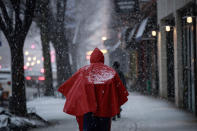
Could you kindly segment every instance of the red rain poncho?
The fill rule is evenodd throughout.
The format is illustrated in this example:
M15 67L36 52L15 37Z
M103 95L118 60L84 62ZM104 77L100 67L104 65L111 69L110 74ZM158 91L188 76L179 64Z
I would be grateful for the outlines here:
M58 90L60 92L66 97L66 103L65 103L63 111L69 114L76 116L79 124L80 130L82 131L83 121L83 116L84 114L89 112L93 112L95 116L102 117L112 117L119 113L120 111L120 106L124 104L128 99L127 100L128 93L126 89L120 79L117 73L111 68L105 65L104 64L104 56L102 52L97 48L96 48L91 55L90 60L90 65L85 66L81 68L69 79L64 83L62 84Z

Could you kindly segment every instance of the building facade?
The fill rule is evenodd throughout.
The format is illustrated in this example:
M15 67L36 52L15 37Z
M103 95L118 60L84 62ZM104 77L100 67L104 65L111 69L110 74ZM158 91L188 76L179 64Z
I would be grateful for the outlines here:
M196 79L197 81L197 76L196 53L197 50L196 45L197 44L196 37L196 11L197 5L196 7L197 0L157 0L157 11L158 19L157 19L159 27L158 38L158 54L159 76L159 94L163 97L173 101L178 107L184 108L192 112L197 113L197 90L196 88L197 84Z
M128 81L132 81L130 85L131 89L146 93L157 95L158 91L158 80L157 59L157 43L156 45L157 39L156 34L152 35L152 31L156 29L157 27L157 21L156 23L157 18L156 7L156 0L147 0L145 1L139 0L137 6L138 9L133 13L136 19L132 19L129 23L122 38L122 44L124 48L130 55L130 61L129 65L130 69L128 77L129 77Z

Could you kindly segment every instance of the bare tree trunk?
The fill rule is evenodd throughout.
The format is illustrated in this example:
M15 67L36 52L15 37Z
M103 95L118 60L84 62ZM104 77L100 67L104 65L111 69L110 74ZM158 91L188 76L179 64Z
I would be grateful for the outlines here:
M63 45L61 46L54 46L56 50L56 55L57 71L57 75L58 73L57 78L58 86L59 86L69 78L71 74L71 70L69 61L69 57L68 48L66 42L64 43L61 42L63 41L59 41L58 45L61 43L65 45L63 47Z
M9 100L10 111L16 115L20 115L23 116L27 114L26 103L25 89L24 78L24 68L23 70L24 62L23 47L26 36L32 22L34 15L34 11L36 3L36 0L29 0L25 1L25 6L24 4L25 10L23 15L21 12L21 6L20 6L22 1L18 0L10 0L10 2L11 6L6 7L5 1L0 0L0 10L1 8L0 17L0 27L7 39L10 47L11 53L11 61L12 81L12 96L10 102ZM14 11L15 17L14 15L14 19L9 16L6 8L9 8ZM24 16L22 20L20 15Z
M65 37L66 37L65 32L65 16L66 6L67 0L60 0L58 1L57 2L57 17L54 21L54 24L56 28L52 28L53 30L51 31L55 34L50 34L54 36L52 37L51 38L52 43L53 42L55 50L56 50L56 55L57 73L57 78L58 86L59 86L66 80L70 77L71 73L71 69L69 59L69 54L68 43Z
M47 33L44 31L42 30L45 30L41 28L41 37L42 45L42 49L44 60L44 65L45 73L44 71L45 77L45 95L48 96L53 96L54 94L53 84L52 71L51 65L50 50L49 41L47 37Z
M49 0L43 0L45 1L41 1L41 11L39 24L41 32L42 49L44 60L44 65L45 73L44 71L45 77L45 95L48 96L53 96L54 94L53 83L52 70L51 61L50 52L49 35L49 28L48 30L49 26L48 24L49 20Z
M12 95L10 105L9 103L10 108L10 112L11 112L17 115L23 116L27 114L26 104L26 100L24 78L24 68L23 70L24 63L24 59L23 48L19 47L19 45L23 45L24 41L19 41L17 38L17 41L13 41L12 45L15 45L10 47L11 51L11 61L12 79Z

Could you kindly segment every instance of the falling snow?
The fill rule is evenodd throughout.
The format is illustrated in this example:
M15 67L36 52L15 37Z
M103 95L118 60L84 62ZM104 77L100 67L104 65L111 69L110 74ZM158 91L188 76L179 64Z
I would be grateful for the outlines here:
M24 125L28 127L35 127L44 123L30 119L22 115L30 113L32 109L45 120L54 123L49 130L54 131L56 126L62 131L64 127L67 131L77 130L75 118L64 114L62 110L65 101L57 91L60 85L72 76L77 70L85 69L80 75L85 75L89 83L102 84L113 79L117 73L113 69L105 66L102 67L96 64L93 68L90 62L90 58L91 54L96 47L102 50L105 58L104 65L111 67L115 61L120 62L120 69L125 77L126 81L125 85L132 95L129 96L129 100L127 104L123 106L122 118L112 123L112 131L129 131L133 130L150 131L158 130L189 131L188 128L196 130L196 118L192 118L197 111L196 73L196 58L197 51L196 44L196 19L197 0L107 0L25 0L0 0L0 131L5 129L9 131L8 126L10 124L20 128ZM186 113L174 108L174 105L180 106L184 110L194 113L192 114ZM148 95L157 97L154 98L147 97L136 93L132 94L133 90ZM166 98L171 102L161 101L160 97ZM104 95L105 90L101 90Z

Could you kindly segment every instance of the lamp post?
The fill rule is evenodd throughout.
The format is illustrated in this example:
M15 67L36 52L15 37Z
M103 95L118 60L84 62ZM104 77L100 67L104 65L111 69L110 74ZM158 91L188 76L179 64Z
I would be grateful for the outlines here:
M152 29L151 34L154 39L153 38L153 43L154 57L154 66L155 72L154 70L155 74L154 72L155 77L155 81L154 86L155 84L155 90L153 90L153 93L157 95L159 90L159 85L158 80L159 82L158 69L158 63L157 65L158 61L158 59L157 61L158 57L157 54L158 56L157 49L158 49L157 46L157 28L153 30Z

